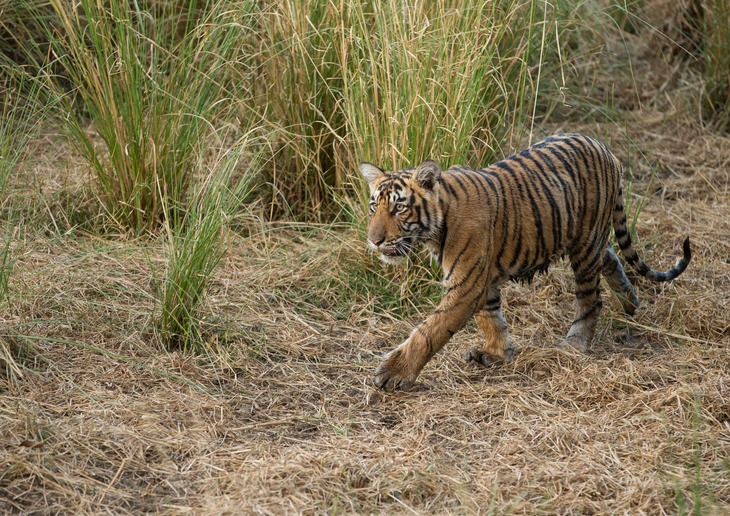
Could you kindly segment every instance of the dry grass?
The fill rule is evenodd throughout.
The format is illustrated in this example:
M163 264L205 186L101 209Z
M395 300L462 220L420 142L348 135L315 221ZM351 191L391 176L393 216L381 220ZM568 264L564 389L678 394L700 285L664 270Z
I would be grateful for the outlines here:
M604 312L593 354L583 356L554 348L571 322L571 275L560 265L528 286L512 285L505 291L505 312L520 352L510 366L488 371L465 366L459 354L481 337L471 325L426 367L414 392L389 394L374 390L368 381L381 353L398 343L429 308L429 301L415 302L423 314L403 303L403 316L383 311L383 298L398 294L397 273L383 273L355 230L270 227L242 221L250 236L230 233L231 249L218 272L207 309L208 356L201 358L164 350L151 322L163 267L162 242L60 235L48 214L15 243L16 269L11 279L14 306L2 313L3 341L15 350L22 376L5 376L0 406L0 506L9 511L94 513L185 512L206 513L363 512L669 513L694 511L721 514L730 509L730 327L728 297L730 290L730 139L705 133L681 118L663 123L635 124L630 134L645 156L633 162L633 193L649 196L639 219L639 244L648 262L661 268L674 262L683 234L691 234L696 255L686 274L669 285L638 284L644 307L633 321L625 319L612 302ZM611 145L624 160L636 153L617 133ZM369 278L372 291L348 293L352 278ZM49 183L68 184L62 170Z
M686 273L674 282L657 286L641 280L637 285L643 304L635 319L624 318L615 302L606 302L592 354L582 355L556 349L572 318L572 276L563 264L528 285L510 285L504 292L506 318L520 352L510 365L489 371L465 365L460 353L482 338L473 324L461 333L426 367L412 393L383 393L372 388L369 379L382 354L401 341L430 308L437 287L417 274L385 270L364 248L362 235L355 229L269 225L238 219L206 303L202 334L207 336L207 357L166 351L153 327L164 270L163 241L91 236L74 225L93 214L85 201L79 157L48 136L39 140L10 187L23 188L23 229L13 241L15 269L10 278L13 305L0 309L0 348L12 350L17 367L0 372L0 511L34 513L383 513L677 513L728 514L730 504L730 138L707 131L692 121L691 87L672 63L652 62L637 39L617 48L640 56L632 77L620 75L612 87L604 78L578 94L597 100L611 93L628 133L613 124L576 121L604 117L584 107L563 110L570 121L545 130L579 130L602 137L630 168L633 210L645 199L637 227L637 244L648 264L662 269L674 263L685 235L692 237L694 257Z

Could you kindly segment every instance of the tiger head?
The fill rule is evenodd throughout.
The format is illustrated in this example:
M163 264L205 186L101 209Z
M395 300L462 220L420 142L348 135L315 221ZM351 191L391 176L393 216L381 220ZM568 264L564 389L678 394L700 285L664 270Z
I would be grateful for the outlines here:
M398 264L412 251L424 243L433 242L442 224L443 218L441 203L439 202L441 169L439 165L432 161L424 161L419 167L392 172L387 172L369 163L360 163L359 170L368 183L370 188L368 242L370 248L381 253L381 258L385 263Z

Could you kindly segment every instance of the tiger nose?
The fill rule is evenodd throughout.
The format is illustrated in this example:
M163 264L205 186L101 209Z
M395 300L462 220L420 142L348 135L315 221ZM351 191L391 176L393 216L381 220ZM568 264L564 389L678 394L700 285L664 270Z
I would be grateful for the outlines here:
M374 247L378 247L384 242L385 238L385 237L378 236L370 240L370 242Z

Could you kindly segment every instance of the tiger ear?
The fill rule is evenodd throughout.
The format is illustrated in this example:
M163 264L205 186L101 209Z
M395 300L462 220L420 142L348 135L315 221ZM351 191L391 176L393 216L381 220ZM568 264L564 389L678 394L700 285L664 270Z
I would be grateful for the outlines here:
M441 173L441 168L439 164L433 161L429 160L420 164L416 169L414 176L419 185L430 190L433 189L440 179Z
M359 170L361 174L368 183L372 192L374 185L375 181L381 177L385 176L385 172L378 167L370 163L364 162L359 164Z

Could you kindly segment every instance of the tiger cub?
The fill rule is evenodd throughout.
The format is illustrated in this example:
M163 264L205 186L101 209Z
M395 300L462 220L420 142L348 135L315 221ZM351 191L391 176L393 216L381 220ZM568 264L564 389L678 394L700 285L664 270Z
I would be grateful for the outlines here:
M426 161L414 169L387 172L367 162L358 167L370 186L368 244L387 263L397 263L423 243L443 269L446 292L435 311L399 346L387 354L374 373L373 383L380 389L410 388L424 366L473 315L485 336L484 344L467 351L466 359L486 366L508 360L515 354L500 307L500 286L508 280L530 280L536 272L545 272L552 261L567 255L575 275L575 318L563 343L586 352L592 339L601 307L599 279L602 274L610 287L618 294L624 311L632 316L640 303L608 238L612 227L625 260L641 275L655 282L671 281L685 270L691 259L689 237L683 241L683 257L666 273L649 268L633 248L627 225L620 182L622 168L617 158L600 142L581 134L563 134L550 137L481 171L455 165L444 172L434 161Z

